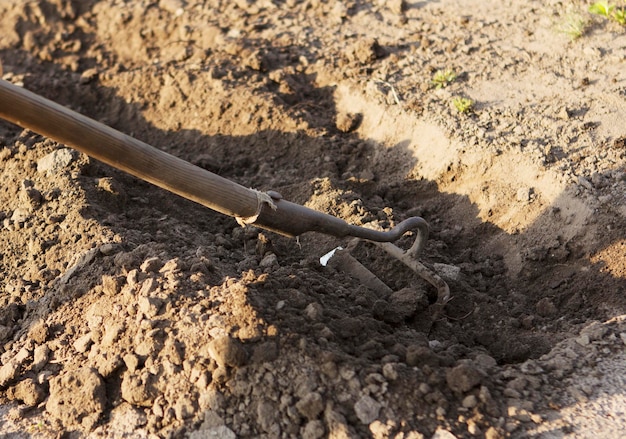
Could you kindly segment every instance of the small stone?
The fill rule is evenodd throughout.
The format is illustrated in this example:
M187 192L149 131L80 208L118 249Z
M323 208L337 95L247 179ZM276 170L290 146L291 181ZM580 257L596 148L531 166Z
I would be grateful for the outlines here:
M446 381L451 390L461 393L464 393L479 385L482 380L482 378L478 370L473 366L467 363L462 363L450 369L446 372Z
M104 243L106 244L102 244L99 248L100 253L105 256L110 256L116 253L120 250L120 248L119 244L113 243Z
M31 213L29 209L22 207L18 207L20 208L15 209L12 214L10 220L15 224L21 224L25 223L28 219L30 217Z
M90 332L75 340L73 344L74 349L78 352L81 353L85 353L89 348L93 342L92 337L92 333Z
M162 305L162 300L158 298L154 297L140 297L137 302L138 306L138 311L148 318L154 317L158 314L160 309Z
M438 428L432 437L432 439L457 439L457 438L454 434L447 430L440 428Z
M163 265L161 261L158 257L152 257L147 259L141 264L140 268L142 272L147 273L153 273L159 271L159 270L162 266Z
M492 426L488 428L488 429L485 433L485 439L502 439L502 434L494 427Z
M309 320L316 321L320 320L323 316L323 309L322 305L316 302L311 302L313 303L308 304L304 311L305 315Z
M557 113L557 117L563 120L569 120L571 116L571 112L567 107L563 106L562 106Z
M139 365L139 359L137 355L129 353L129 354L124 355L123 360L128 370L128 371L132 373L136 371Z
M316 392L310 392L301 399L296 403L296 408L300 414L309 420L315 420L320 415L324 408L324 404L322 398L320 394Z
M473 419L471 419L467 421L467 429L469 434L473 436L478 436L482 434L482 432L480 428L477 424Z
M247 358L246 352L238 341L228 336L224 336L217 338L210 342L208 348L209 355L215 360L217 364L221 366L238 367L245 365Z
M478 400L475 395L469 395L464 398L462 402L462 406L469 409L476 407L478 403Z
M531 197L531 191L529 188L523 187L517 190L516 198L518 202L522 203L526 203L530 201Z
M406 4L405 0L386 0L385 3L392 13L399 15L403 13L406 9Z
M159 7L164 10L169 12L177 16L181 16L184 12L184 8L185 4L182 0L159 0Z
M59 149L41 158L37 163L37 171L41 173L45 172L48 176L57 174L64 170L74 159L71 149L64 148L63 149Z
M382 371L383 375L387 380L391 381L395 381L398 377L397 365L393 363L387 363L383 365Z
M359 420L364 424L368 425L378 418L379 413L381 408L381 404L369 396L368 395L364 395L355 403L354 408L355 413Z
M270 252L265 255L260 262L259 265L260 268L269 268L273 266L278 266L278 260L276 255L275 254Z
M582 346L586 346L590 344L590 339L588 334L582 334L574 340Z
M487 371L497 366L497 362L494 358L489 355L480 353L482 354L475 355L477 356L474 359L474 363L479 367L486 371Z
M35 347L33 355L33 362L31 366L32 370L36 372L40 371L47 363L48 361L50 351L49 347L45 344L39 345Z

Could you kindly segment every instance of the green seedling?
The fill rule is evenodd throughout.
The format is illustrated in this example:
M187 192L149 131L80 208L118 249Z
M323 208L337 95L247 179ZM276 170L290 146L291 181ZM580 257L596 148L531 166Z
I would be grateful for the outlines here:
M443 70L437 70L434 74L431 82L433 86L437 89L444 88L455 80L457 76L452 69L447 69Z
M453 97L452 102L457 111L463 114L467 114L473 111L474 106L474 102L472 99L460 97Z
M612 14L612 18L621 25L625 25L626 27L626 9L620 9L616 8L613 12Z
M599 1L589 6L589 11L593 14L603 16L610 19L611 14L615 7L614 5L610 5L608 1Z
M582 36L586 30L587 24L583 17L576 13L571 13L566 15L564 19L557 28L557 31L566 35L569 36L571 40L575 40Z
M622 25L626 25L626 8L617 8L615 5L611 4L607 1L599 1L589 6L589 12L606 18L614 21Z

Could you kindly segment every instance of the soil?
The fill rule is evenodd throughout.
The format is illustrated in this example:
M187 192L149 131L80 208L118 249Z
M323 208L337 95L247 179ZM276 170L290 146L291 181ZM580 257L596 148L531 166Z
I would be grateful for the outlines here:
M8 438L51 437L393 438L616 437L626 424L624 393L626 326L626 78L624 26L588 14L584 2L490 1L176 0L5 0L0 3L0 58L5 79L247 187L280 192L284 198L360 225L388 228L411 216L422 216L432 231L419 260L447 280L452 296L443 309L434 305L438 293L429 283L370 243L361 243L352 254L390 288L391 294L370 288L339 269L320 265L319 257L349 241L315 233L289 238L236 221L153 186L37 134L2 121L0 125L0 271L0 434ZM556 30L573 8L588 20L585 34L575 41ZM451 103L456 96L474 100L473 110L462 114ZM433 84L436 71L453 70L455 79ZM414 237L406 235L397 245L407 248Z

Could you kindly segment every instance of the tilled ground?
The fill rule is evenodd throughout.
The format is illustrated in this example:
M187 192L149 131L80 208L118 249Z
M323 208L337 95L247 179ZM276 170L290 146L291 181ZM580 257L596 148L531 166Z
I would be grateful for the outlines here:
M236 222L109 167L53 141L4 122L0 124L0 220L0 342L1 433L10 437L351 437L397 438L538 437L610 437L625 420L622 395L625 322L626 133L622 122L626 114L623 28L587 15L587 33L574 43L554 29L566 14L559 2L548 16L544 2L486 2L184 1L8 0L0 4L0 55L6 79L222 176L255 189L278 191L287 199L342 218L351 223L388 228L411 216L424 216L432 231L420 261L447 280L452 299L440 310L436 289L373 244L361 243L352 254L394 291L372 290L342 271L320 265L319 257L346 241L308 233L294 240ZM456 96L474 99L474 110L462 115L451 102ZM448 68L456 74L448 83L433 83L434 73ZM569 7L586 14L585 4L574 2ZM414 237L408 235L397 244L407 248Z

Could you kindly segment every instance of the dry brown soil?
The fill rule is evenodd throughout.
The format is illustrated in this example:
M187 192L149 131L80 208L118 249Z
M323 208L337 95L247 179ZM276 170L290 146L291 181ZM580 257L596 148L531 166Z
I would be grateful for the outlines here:
M390 295L369 289L346 273L320 265L318 258L346 240L308 233L296 240L247 226L102 164L39 134L0 122L0 430L2 437L387 438L619 437L625 424L626 262L626 34L623 27L587 13L586 3L546 1L179 0L1 0L0 5L0 55L6 79L249 188L279 191L285 198L361 225L389 227L411 216L423 216L431 225L431 237L419 259L446 278L453 296L442 312L434 312L435 288L371 244L361 243L353 254L396 293ZM572 8L588 20L586 33L574 42L556 29ZM454 70L456 79L442 88L431 83L435 71ZM474 111L462 115L451 102L455 96L474 100Z

